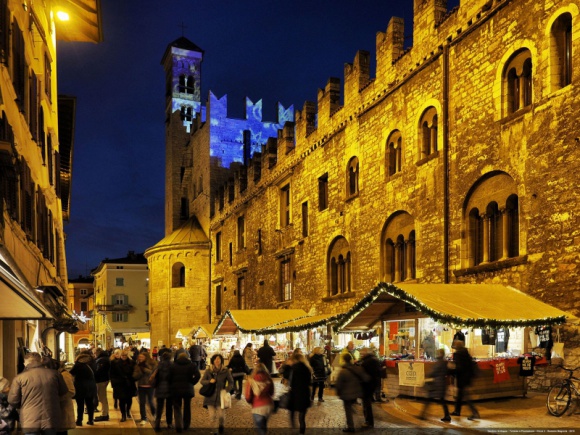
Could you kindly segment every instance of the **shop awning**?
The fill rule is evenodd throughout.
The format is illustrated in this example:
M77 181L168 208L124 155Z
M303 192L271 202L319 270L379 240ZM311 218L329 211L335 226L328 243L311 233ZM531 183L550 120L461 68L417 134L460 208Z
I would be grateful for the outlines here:
M335 323L342 318L343 314L334 315L330 314L321 314L319 315L309 316L297 319L294 319L279 323L266 328L262 332L262 334L269 334L291 332L297 332L320 327Z
M189 327L179 328L176 334L176 338L182 338L190 336L193 332L195 328L196 327L193 326Z
M488 327L516 327L561 324L567 322L578 322L579 318L540 301L512 287L494 284L392 284L380 283L343 316L336 327L342 331L371 329L378 320L406 316L417 317L416 311L425 316L450 325L475 328Z
M48 310L31 292L25 283L19 279L4 259L0 252L0 301L0 320L5 319L51 319L52 316Z
M192 333L193 338L197 339L202 338L212 338L213 334L213 332L217 326L217 324L202 324L198 326L193 328Z
M264 334L263 330L273 325L290 320L302 318L307 316L306 312L300 309L259 309L255 310L229 310L223 315L215 329L212 335L231 335L235 334L239 331L243 333L249 333Z

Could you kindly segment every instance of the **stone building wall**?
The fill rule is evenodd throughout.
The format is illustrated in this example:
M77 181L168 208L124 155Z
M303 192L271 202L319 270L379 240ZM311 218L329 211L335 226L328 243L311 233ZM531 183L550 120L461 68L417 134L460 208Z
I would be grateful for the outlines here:
M212 278L222 280L228 291L223 296L223 310L238 307L234 290L239 276L245 276L246 308L290 307L325 313L336 313L349 308L385 276L381 251L381 236L390 219L403 211L411 216L416 233L417 281L422 283L451 282L499 283L515 287L543 301L573 313L578 313L577 267L580 262L578 220L575 211L579 200L574 181L580 162L576 128L578 99L575 90L580 63L578 52L578 3L526 0L470 2L444 17L440 12L440 1L429 0L416 9L414 47L402 51L402 20L393 18L385 32L377 35L377 78L368 78L368 53L359 52L345 68L343 108L337 104L337 79L330 79L325 89L319 90L317 103L308 103L296 114L295 147L289 151L279 135L276 162L270 169L263 163L261 178L256 183L248 176L248 188L243 192L236 191L235 200L212 216L210 238L219 230L225 237L224 260L212 269ZM470 267L467 216L469 199L475 194L492 197L510 186L494 184L494 180L512 180L519 203L519 256ZM531 104L512 115L506 114L505 68L512 54L523 48L530 49L533 68ZM554 59L550 28L556 17L567 11L573 16L572 84L556 91L551 84ZM348 241L352 257L352 293L329 297L327 261L332 242L341 235ZM434 107L438 115L437 154L426 158L420 157L420 118L428 107ZM394 129L402 132L402 171L390 177L387 172L386 141ZM288 302L281 302L280 263L285 256L292 257L294 298ZM289 181L292 193L292 225L280 228L280 189ZM360 171L358 196L346 198L347 165L352 156L358 157ZM226 244L236 240L237 218L245 216L247 249L234 253L231 267ZM328 173L329 207L323 211L318 210L318 178ZM577 329L565 327L562 332L570 357L578 343ZM302 236L302 204L308 202L308 236ZM258 255L253 246L260 228L262 236L262 255ZM312 122L313 112L319 113L317 127ZM446 193L448 197L448 218L445 213ZM446 274L446 239L448 270Z

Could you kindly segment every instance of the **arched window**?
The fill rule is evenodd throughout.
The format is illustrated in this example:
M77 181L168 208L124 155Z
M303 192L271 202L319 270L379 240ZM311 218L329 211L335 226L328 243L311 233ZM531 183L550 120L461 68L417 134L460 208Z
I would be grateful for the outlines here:
M420 121L420 134L419 136L421 141L420 148L420 158L423 159L428 157L436 153L438 149L438 119L435 107L429 107L424 113Z
M394 131L389 137L387 141L387 151L388 175L391 176L401 171L402 161L402 137L400 131Z
M180 93L184 93L186 88L186 78L184 74L181 74L179 77L179 81L178 92Z
M185 267L182 263L178 262L179 263L175 263L172 267L172 286L173 288L178 287L185 287Z
M468 255L466 260L466 266L470 267L485 263L516 257L520 255L519 240L519 203L517 194L513 193L516 189L515 183L511 177L503 172L486 177L475 186L468 199L466 208L467 248Z
M530 105L532 101L532 63L530 50L522 49L514 54L510 59L505 70L505 88L507 108L507 113L510 114Z
M348 293L352 291L351 282L351 255L349 245L344 237L338 237L332 244L330 250L327 264L328 266L328 294L331 296L339 294Z
M552 86L554 90L560 89L572 83L572 17L570 13L564 13L555 20L551 28L551 58L550 56L552 71Z
M194 81L194 77L190 75L190 76L187 77L186 86L186 90L187 94L194 94L194 86L195 88Z
M416 278L416 238L413 219L407 212L398 212L389 218L383 230L381 252L382 261L381 270L384 282L399 282L407 280L412 280Z
M352 157L348 163L347 172L347 196L350 197L358 194L359 190L359 162L357 157Z

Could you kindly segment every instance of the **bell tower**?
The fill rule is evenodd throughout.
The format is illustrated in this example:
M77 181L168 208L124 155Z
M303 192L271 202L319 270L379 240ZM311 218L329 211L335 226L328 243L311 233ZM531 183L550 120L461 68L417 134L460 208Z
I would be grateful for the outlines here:
M191 155L187 155L192 122L196 116L201 116L201 65L203 54L203 50L183 36L168 45L161 62L164 68L166 77L165 92L165 141L166 145L165 168L165 235L170 234L184 222L189 216L187 196L183 190L182 184L186 171L191 171L192 162Z
M179 110L184 124L189 129L192 120L201 109L201 64L203 56L203 50L183 36L168 45L161 63L164 67L166 75L166 121L170 118L172 113Z

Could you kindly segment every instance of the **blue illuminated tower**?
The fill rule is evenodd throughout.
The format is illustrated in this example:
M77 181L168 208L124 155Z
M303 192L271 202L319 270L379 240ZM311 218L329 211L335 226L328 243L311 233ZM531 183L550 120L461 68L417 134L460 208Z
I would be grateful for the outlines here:
M200 95L201 89L201 64L203 56L203 50L185 37L181 37L169 44L163 57L161 62L164 67L166 74L166 117L169 118L172 113L179 109L184 125L189 125L196 113L200 111L201 103Z
M183 198L182 185L184 168L192 166L183 160L188 160L185 151L188 143L192 120L201 112L201 64L203 56L203 50L185 37L180 37L168 45L161 62L164 68L166 76L165 94L166 98L165 108L166 140L166 147L165 178L166 182L165 197L165 234L169 234L183 223L184 218L189 216L183 216Z

